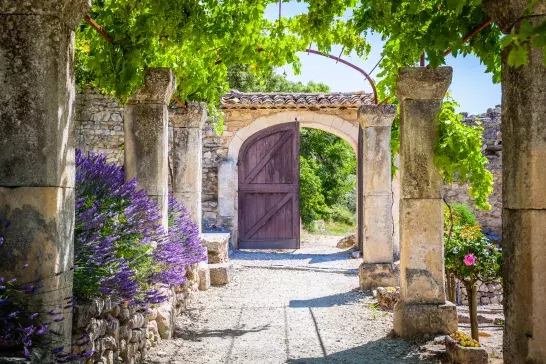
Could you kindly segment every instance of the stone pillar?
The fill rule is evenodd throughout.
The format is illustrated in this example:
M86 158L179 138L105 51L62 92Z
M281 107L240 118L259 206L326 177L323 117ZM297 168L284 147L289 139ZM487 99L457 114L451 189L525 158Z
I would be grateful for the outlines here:
M503 262L504 308L505 318L503 355L505 363L546 363L546 155L546 68L543 64L544 56L541 49L529 47L529 64L518 68L509 66L507 61L510 49L504 49L502 53L502 91L503 169L503 241ZM520 25L528 5L528 0L489 0L484 3L485 9L500 28L507 34ZM535 26L546 22L546 1L538 0L533 9L533 14L525 19Z
M394 330L397 335L404 337L411 337L427 334L445 334L457 331L457 317L455 305L446 301L444 283L443 214L443 181L433 163L434 151L438 136L438 115L446 92L451 82L452 72L451 67L441 67L436 70L422 67L400 69L398 81L398 99L400 103L401 138L400 161L401 171L400 230L401 258L400 265L400 301L395 308L394 317Z
M175 81L171 70L164 68L152 68L146 70L145 82L143 87L128 102L124 109L125 161L126 180L136 178L138 187L147 191L149 197L157 200L162 213L162 224L167 230L168 222L168 104L175 88Z
M64 298L72 295L72 277L74 226L74 183L75 185L73 107L75 99L74 78L74 30L90 7L89 0L31 0L0 2L0 157L0 222L11 221L7 228L0 223L0 235L6 240L0 247L0 276L7 278L17 277L19 282L33 282L42 276L40 294L26 297L30 311L44 313L66 305ZM71 309L61 309L65 319L59 323L54 323L49 327L60 334L50 345L70 348L71 328ZM44 314L44 320L51 321L51 317ZM40 362L51 362L45 358Z
M170 121L173 129L172 160L172 190L174 197L186 205L193 219L198 225L201 231L202 219L201 195L202 189L202 128L207 118L207 109L205 103L192 102L186 108L178 109L171 115Z
M393 263L393 232L391 166L391 153L390 144L392 123L396 114L396 105L364 105L359 110L363 131L361 160L363 172L362 190L363 196L363 235L363 264L359 267L360 285L362 289L370 289L382 286L398 286L398 269Z

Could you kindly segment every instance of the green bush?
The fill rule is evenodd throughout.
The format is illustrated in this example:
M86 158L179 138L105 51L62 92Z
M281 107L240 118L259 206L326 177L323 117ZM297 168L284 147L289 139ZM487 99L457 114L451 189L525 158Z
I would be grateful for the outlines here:
M328 212L328 208L325 202L322 190L321 180L316 174L316 169L318 168L314 160L308 160L304 157L300 157L300 174L301 178L300 183L300 214L303 225L307 230L312 231L313 229L313 221L324 218Z

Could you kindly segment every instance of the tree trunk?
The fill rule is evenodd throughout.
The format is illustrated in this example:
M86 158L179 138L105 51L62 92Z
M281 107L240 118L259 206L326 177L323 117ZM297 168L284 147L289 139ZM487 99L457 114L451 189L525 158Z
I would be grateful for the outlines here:
M470 285L466 283L466 287L468 295L469 309L471 325L471 338L479 342L478 326L477 311L477 285L475 284Z
M456 304L456 280L454 275L450 273L449 275L448 273L448 300L451 302Z

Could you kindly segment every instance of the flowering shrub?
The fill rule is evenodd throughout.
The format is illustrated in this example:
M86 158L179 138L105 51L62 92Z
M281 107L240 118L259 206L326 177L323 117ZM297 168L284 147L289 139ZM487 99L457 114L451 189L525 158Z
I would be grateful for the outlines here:
M105 156L91 153L84 155L79 149L76 153L76 209L74 293L77 298L88 298L102 294L121 301L159 303L165 299L155 287L159 284L176 285L185 282L185 267L189 265L206 259L206 252L200 243L197 226L190 219L186 209L173 198L169 198L169 232L167 236L160 222L161 217L157 202L148 198L145 190L137 190L136 180L126 181L123 166L106 162Z
M178 285L183 284L186 280L186 272L185 268L189 265L207 260L207 249L201 245L201 240L199 236L199 228L190 218L187 208L180 203L170 194L168 207L169 219L168 239L157 246L154 252L155 261L160 265L159 272L155 274L155 281L171 285Z
M500 278L500 273L501 253L487 238L481 231L481 227L477 222L467 206L454 204L451 208L453 216L453 227L451 223L451 216L449 208L445 207L444 213L445 225L444 237L445 247L445 261L446 271L453 274L460 280L466 284L472 285L478 281L487 282Z
M499 279L501 275L500 269L502 256L500 252L487 238L481 231L481 227L467 205L454 204L444 207L444 225L445 265L446 273L455 277L463 282L469 296L472 336L474 340L478 341L477 306L476 283L480 281L486 283Z

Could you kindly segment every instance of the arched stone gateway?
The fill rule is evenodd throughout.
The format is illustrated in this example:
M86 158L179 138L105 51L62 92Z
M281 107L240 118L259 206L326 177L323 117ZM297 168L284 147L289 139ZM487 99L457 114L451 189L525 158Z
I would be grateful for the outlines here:
M361 275L361 283L364 288L381 285L397 285L397 274L393 265L395 220L392 215L397 216L397 210L393 212L393 192L391 180L390 130L396 109L390 105L374 105L371 94L361 93L340 93L324 94L320 93L296 94L246 93L232 92L222 98L222 107L224 114L224 130L221 143L227 148L227 155L220 164L218 174L218 210L219 220L233 232L233 244L238 249L241 239L246 240L248 236L241 237L240 222L240 195L239 167L241 150L249 138L273 126L297 122L299 126L320 129L336 135L347 141L353 148L357 156L358 172L358 234L359 245L363 253L364 263Z

